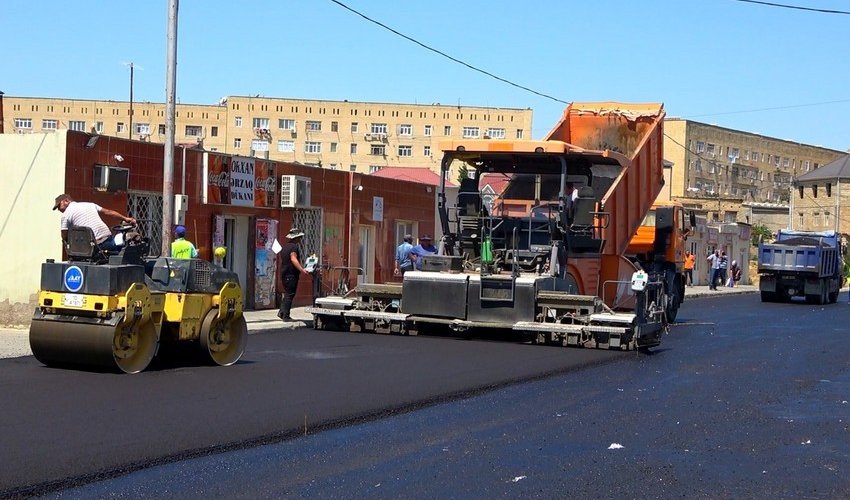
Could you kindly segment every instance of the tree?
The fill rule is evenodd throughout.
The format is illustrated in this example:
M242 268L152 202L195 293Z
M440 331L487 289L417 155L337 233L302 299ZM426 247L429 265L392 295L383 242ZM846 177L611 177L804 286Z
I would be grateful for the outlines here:
M763 224L757 224L752 227L752 245L757 246L761 240L772 240L774 237L773 233Z
M457 180L458 184L461 184L464 179L468 178L469 172L468 168L466 164L467 163L461 163L461 164L458 170L458 175Z

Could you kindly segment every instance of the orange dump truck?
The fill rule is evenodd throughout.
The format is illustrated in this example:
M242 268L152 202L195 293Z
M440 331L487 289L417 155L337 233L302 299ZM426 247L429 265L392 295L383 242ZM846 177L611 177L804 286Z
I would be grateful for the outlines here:
M449 172L467 169L469 177L461 182L456 205L448 206L443 185L437 196L443 236L437 254L422 257L421 271L406 272L401 283L362 284L349 296L318 298L312 309L315 328L413 335L441 330L459 333L511 330L519 338L528 338L537 343L627 350L650 348L659 344L668 324L668 285L664 273L654 266L640 268L628 254L628 247L662 187L663 105L625 103L572 103L544 141L460 139L441 143L443 180ZM495 202L485 203L480 191L489 179L501 179L504 187Z

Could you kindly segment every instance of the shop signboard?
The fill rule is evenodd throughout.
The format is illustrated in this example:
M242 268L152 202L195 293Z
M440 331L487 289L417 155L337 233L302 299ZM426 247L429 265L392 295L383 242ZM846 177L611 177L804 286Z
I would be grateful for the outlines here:
M277 184L274 163L266 160L247 157L217 155L206 153L205 158L206 197L205 202L209 204L219 204L263 208L274 208L274 202L276 198Z

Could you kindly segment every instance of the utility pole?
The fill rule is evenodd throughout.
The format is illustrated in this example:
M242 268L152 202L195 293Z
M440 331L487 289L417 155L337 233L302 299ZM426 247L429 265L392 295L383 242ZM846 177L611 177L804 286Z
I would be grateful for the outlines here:
M177 59L177 27L179 0L169 0L168 7L166 97L166 115L165 119L166 133L164 151L163 176L163 214L161 255L170 257L170 249L172 238L173 208L174 188L173 184L174 170L175 124L176 67Z
M133 126L133 89L134 85L133 81L134 77L134 65L131 61L129 64L130 72L129 100L129 133L128 137L132 140Z

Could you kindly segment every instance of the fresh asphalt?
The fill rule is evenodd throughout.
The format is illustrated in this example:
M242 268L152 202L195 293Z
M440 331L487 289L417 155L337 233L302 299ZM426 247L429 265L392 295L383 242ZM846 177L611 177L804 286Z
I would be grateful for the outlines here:
M48 369L29 356L0 362L0 383L14 403L0 410L4 449L0 471L0 494L25 495L59 490L99 479L115 479L82 487L71 496L153 495L167 491L180 496L245 496L253 493L332 496L341 495L417 496L414 491L448 494L465 492L515 494L544 491L571 478L588 488L624 475L592 473L575 477L589 458L602 463L612 457L591 448L602 433L645 451L623 453L631 460L665 463L685 457L683 466L662 466L663 476L676 483L696 460L705 462L704 481L723 471L721 460L740 460L763 422L775 448L775 415L744 423L739 457L725 448L734 437L726 437L717 453L701 448L697 459L676 448L660 454L644 437L658 438L670 431L684 445L694 429L679 429L662 416L670 407L709 441L720 438L700 414L728 424L753 416L753 409L741 410L752 396L763 407L764 387L821 389L824 380L836 383L824 393L804 396L798 419L824 420L828 412L815 407L846 384L841 373L812 374L833 369L835 355L813 364L818 354L847 352L828 321L821 325L830 338L827 343L797 337L828 309L845 315L846 305L759 304L756 294L728 298L729 291L719 290L716 299L687 301L679 322L656 355L632 358L633 354L442 338L412 338L289 330L272 329L251 337L244 361L230 368L159 365L140 375L126 376ZM825 467L843 469L847 455L839 434ZM782 360L782 374L773 376L776 367L755 355L766 347ZM539 444L548 460L536 464L526 454ZM742 496L747 489L708 489L707 482L700 491ZM577 448L556 446L558 434L568 431ZM630 485L643 479L634 467L627 467ZM465 481L459 471L481 473L477 481ZM548 446L545 425L557 427ZM769 326L784 314L780 332ZM252 475L273 470L275 474L258 479ZM731 471L736 482L743 484L742 474ZM802 461L810 477L815 466ZM715 409L718 400L731 414ZM835 478L819 491L836 487ZM280 445L256 448L259 444L276 442ZM576 460L570 468L562 460Z

